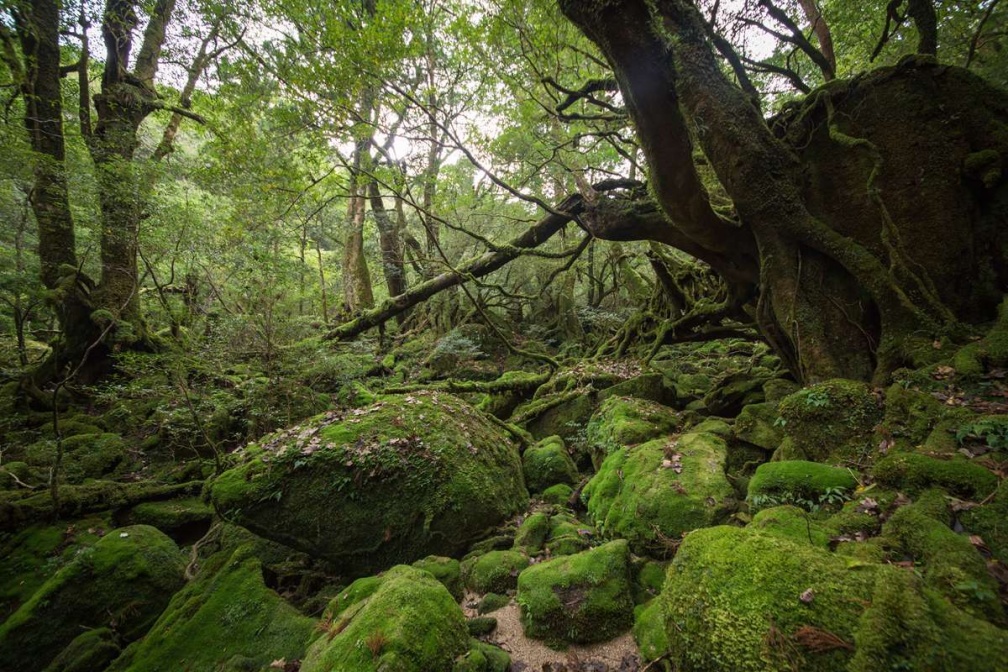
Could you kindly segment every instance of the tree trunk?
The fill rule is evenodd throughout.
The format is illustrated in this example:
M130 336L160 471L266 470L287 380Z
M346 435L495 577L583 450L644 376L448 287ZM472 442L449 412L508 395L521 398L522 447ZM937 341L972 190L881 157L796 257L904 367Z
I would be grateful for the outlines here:
M560 0L561 9L599 47L612 66L647 157L656 196L678 233L704 250L715 250L742 269L757 268L758 297L752 309L764 336L801 381L838 376L883 381L893 369L908 361L911 337L928 339L955 327L957 320L983 320L991 317L1006 280L1004 227L1008 185L1003 173L980 168L983 156L1004 155L1008 138L989 132L991 120L1008 121L1007 97L964 71L912 61L856 81L836 84L818 91L769 128L746 94L727 80L713 55L699 11L687 0L623 0L588 3ZM712 216L707 195L693 175L693 142L697 141L736 207L737 223Z
M117 341L139 343L144 337L139 303L137 253L139 228L143 210L142 185L133 157L138 143L138 129L143 120L157 107L154 81L169 19L173 11L175 0L157 0L151 14L133 72L128 70L137 18L132 0L108 0L103 18L102 33L106 49L106 60L103 71L101 93L94 96L97 119L89 147L96 168L103 223L101 239L102 274L95 296L96 307L103 309L120 323L129 323L132 333L117 328Z
M403 259L403 251L401 242L399 238L397 225L386 208L376 180L372 179L368 185L369 198L371 206L379 232L379 241L381 252L383 274L385 278L389 296L396 296L404 293L407 289L407 284ZM408 312L396 317L400 321L408 316Z

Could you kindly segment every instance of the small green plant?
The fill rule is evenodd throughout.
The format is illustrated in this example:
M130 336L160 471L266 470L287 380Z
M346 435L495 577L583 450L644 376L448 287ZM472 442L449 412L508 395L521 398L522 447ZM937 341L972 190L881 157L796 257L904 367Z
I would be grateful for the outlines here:
M833 510L838 509L851 498L850 492L845 487L828 487L818 497L814 499L803 494L788 492L754 494L749 500L750 506L753 511L757 511L783 505L794 505L813 514L826 509Z
M984 443L992 449L1008 449L1008 418L997 417L995 418L985 418L960 426L955 435L957 442L961 445L980 442Z
M830 404L830 399L826 391L822 390L808 390L805 395L805 404L811 408L827 408Z

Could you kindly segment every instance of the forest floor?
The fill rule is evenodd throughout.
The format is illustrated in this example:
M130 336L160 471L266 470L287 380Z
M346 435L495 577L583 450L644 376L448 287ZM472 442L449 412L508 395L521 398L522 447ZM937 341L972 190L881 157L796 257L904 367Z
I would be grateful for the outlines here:
M898 371L887 389L839 379L800 387L763 344L738 338L662 348L652 360L569 357L556 371L508 350L487 330L469 327L384 348L372 340L340 345L306 338L267 362L171 352L122 357L117 378L91 388L68 386L50 409L19 393L21 368L5 345L7 382L0 391L0 670L457 670L600 671L720 669L1008 669L1008 488L1008 319L981 338L962 344L927 342L914 366Z

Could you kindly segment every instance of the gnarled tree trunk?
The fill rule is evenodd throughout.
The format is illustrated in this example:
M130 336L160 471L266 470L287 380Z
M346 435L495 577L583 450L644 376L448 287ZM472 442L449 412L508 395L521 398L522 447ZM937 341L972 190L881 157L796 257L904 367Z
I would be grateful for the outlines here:
M763 334L801 381L837 376L881 380L907 360L911 337L933 338L965 321L990 320L1008 279L1004 232L1008 210L1008 181L1001 166L1008 151L1008 97L967 72L919 58L850 82L835 82L816 91L770 126L746 94L726 79L714 56L703 21L694 5L686 0L559 0L563 12L599 47L613 68L648 161L655 195L677 234L692 245L724 258L718 269L730 282L753 282L759 295L752 309ZM716 215L696 174L692 157L695 146L702 150L734 204L737 220Z

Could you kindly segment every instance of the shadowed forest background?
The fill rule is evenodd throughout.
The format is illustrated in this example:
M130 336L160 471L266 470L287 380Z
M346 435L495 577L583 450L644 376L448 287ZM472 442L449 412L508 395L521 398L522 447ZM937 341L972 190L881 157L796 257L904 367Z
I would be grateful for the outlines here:
M0 670L413 670L1002 669L1008 665L1008 495L1002 487L1008 461L1008 52L1008 6L997 0L713 0L338 0L332 3L0 0Z

